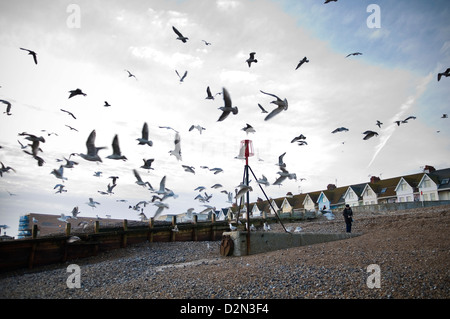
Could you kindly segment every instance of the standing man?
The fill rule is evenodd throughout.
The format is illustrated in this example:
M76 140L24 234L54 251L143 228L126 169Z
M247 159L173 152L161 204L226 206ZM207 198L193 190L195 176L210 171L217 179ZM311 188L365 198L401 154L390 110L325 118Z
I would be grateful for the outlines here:
M343 211L343 214L346 225L346 232L349 233L351 232L351 227L353 220L352 218L353 214L352 210L349 205L350 204L346 204L346 206Z

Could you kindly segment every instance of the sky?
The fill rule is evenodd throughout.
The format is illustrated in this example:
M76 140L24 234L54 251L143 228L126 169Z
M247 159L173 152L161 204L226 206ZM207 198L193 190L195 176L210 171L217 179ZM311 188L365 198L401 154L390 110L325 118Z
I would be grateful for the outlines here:
M0 224L8 224L7 235L16 236L19 216L29 213L68 214L77 205L83 216L139 219L137 212L127 208L143 200L150 201L154 193L135 183L133 168L156 189L165 175L166 186L178 196L164 200L169 207L162 214L179 214L193 207L195 212L203 211L204 204L219 208L231 206L222 190L233 192L243 180L245 161L237 158L242 140L252 140L254 154L248 163L258 179L264 174L272 185L278 176L278 158L283 152L287 170L297 176L278 185L263 186L266 195L271 198L326 189L328 184L343 186L369 181L371 175L386 178L417 173L427 164L439 169L450 167L450 128L442 114L450 113L449 98L450 78L437 79L437 74L450 67L450 3L445 0L429 1L341 0L326 4L318 0L291 1L287 0L82 1L19 0L0 2L0 99L11 102L11 115L5 114L6 104L0 103L0 162L15 169L0 177ZM102 163L87 161L78 156L70 157L79 164L64 171L66 192L55 194L54 186L62 182L50 173L61 165L57 160L75 153L86 153L86 138L95 129L97 146L108 147L99 151ZM22 150L18 141L27 144L22 132L45 137L39 154L46 162L41 166ZM257 104L269 111L274 110L273 98L262 91L288 100L288 108L267 121ZM218 121L224 101L221 93L225 87L239 113ZM107 159L112 152L111 142L116 134L127 161ZM148 125L153 146L137 145L144 122ZM250 202L265 197L251 174ZM182 159L178 160L168 152L174 149L175 129L180 134ZM206 204L196 200L198 186L204 186L211 199ZM101 195L111 181L110 176L119 176L113 195ZM154 158L153 170L142 169L143 159ZM143 210L151 218L158 208L150 203ZM306 146L290 142L301 133L305 136ZM68 98L69 91L79 88L87 95ZM367 130L376 131L379 135L365 141L362 133ZM172 25L188 38L186 44L178 40ZM258 61L249 67L246 61L252 51ZM409 116L417 117L399 126L393 122ZM37 52L37 66L31 56L20 47ZM223 172L216 174L200 166L223 168ZM86 204L90 197L101 204L94 209ZM205 99L207 85L215 96L214 100ZM255 128L254 134L242 130L248 123ZM196 174L184 171L182 165L193 166ZM204 131L188 130L192 125L202 125ZM182 83L175 71L188 74ZM296 69L297 64L305 57L310 61ZM330 133L338 127L345 127L349 131ZM60 109L75 113L74 119ZM223 187L216 189L210 187L218 183ZM136 77L128 77L127 69ZM363 54L346 56L357 51ZM376 127L377 119L384 124Z

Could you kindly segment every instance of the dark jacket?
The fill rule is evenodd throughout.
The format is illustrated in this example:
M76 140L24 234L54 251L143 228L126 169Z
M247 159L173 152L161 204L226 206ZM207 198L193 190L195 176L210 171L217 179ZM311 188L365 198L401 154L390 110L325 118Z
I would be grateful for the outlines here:
M353 213L351 208L350 207L346 207L345 209L344 207L343 214L345 221L345 223L350 223L354 220L352 220Z

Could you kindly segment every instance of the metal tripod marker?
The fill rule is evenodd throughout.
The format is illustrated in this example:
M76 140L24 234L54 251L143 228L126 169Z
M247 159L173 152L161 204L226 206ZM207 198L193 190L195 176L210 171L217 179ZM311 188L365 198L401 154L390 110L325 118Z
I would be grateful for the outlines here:
M249 169L256 180L257 178L253 171L248 163L248 158L254 155L253 151L252 140L242 140L241 143L239 158L242 158L242 155L244 155L246 162L244 172L244 179L243 183L247 186L249 186ZM247 240L247 255L250 255L250 209L249 192L247 192L247 216L246 220ZM286 229L282 221L273 207L270 201L262 187L258 184L260 188L267 200L269 204L283 228L285 232L290 233Z
M241 141L241 150L244 150L244 154L246 163L245 162L244 178L244 182L246 186L249 186L249 168L248 159L249 157L254 155L253 150L252 141L250 140L245 140ZM247 255L250 255L250 215L249 194L251 192L247 192L246 197L247 195L247 215L246 220L247 240Z

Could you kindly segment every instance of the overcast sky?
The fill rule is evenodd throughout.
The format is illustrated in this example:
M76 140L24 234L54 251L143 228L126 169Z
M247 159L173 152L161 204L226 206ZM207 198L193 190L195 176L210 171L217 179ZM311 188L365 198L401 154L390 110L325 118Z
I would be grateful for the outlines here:
M440 118L449 110L450 77L437 81L437 74L450 67L450 3L446 1L406 1L342 0L325 4L322 0L284 1L258 0L110 1L28 1L0 1L0 99L12 102L11 115L4 114L7 105L0 103L0 161L16 170L0 177L0 224L10 225L7 234L15 235L19 216L28 213L69 214L74 206L80 206L81 216L110 215L114 218L138 219L137 213L127 207L152 197L151 191L136 184L132 170L137 168L142 178L157 188L162 177L166 175L166 184L178 197L165 200L169 207L164 213L181 213L192 207L198 212L205 208L195 199L197 186L205 186L213 196L208 204L218 209L230 205L221 190L233 191L243 178L245 162L236 158L241 140L252 139L255 156L248 162L259 179L264 174L272 184L278 176L277 158L285 152L284 160L288 171L297 175L297 180L285 180L281 186L273 185L263 188L269 197L276 198L286 194L322 190L330 183L344 186L368 181L371 175L387 178L420 172L423 165L431 165L438 169L450 167L449 119ZM79 163L74 169L64 169L66 193L55 194L54 186L61 182L49 173L60 166L57 160L75 153L85 153L87 136L96 129L96 145L108 147L100 152L103 163L89 162L77 156L71 158ZM40 144L45 165L39 167L34 159L22 151L17 140L26 143L20 132L43 136L47 142ZM205 99L207 85L215 95L226 87L239 113L218 122L224 102L220 94L213 100ZM272 97L262 94L260 90L288 99L288 108L266 122L257 103L270 112L275 106ZM182 161L168 154L174 147L175 131L158 127L170 126L181 134ZM106 159L112 152L111 143L116 133L126 162ZM137 144L144 122L148 123L152 147ZM97 191L105 191L112 175L119 176L113 195L102 195ZM250 201L264 196L252 177ZM140 168L144 159L154 158L153 171ZM189 38L186 43L177 40L172 25ZM290 141L302 133L308 144L300 146ZM37 52L38 65L19 47ZM69 91L77 88L88 95L69 98ZM379 135L363 141L365 130L375 130ZM143 211L148 217L152 217L157 207L150 204ZM393 122L409 116L417 118L399 126ZM219 175L199 167L203 166L223 168ZM256 52L257 63L246 64L250 52ZM86 204L89 197L101 203L94 209ZM249 123L257 131L247 135L242 129ZM206 129L200 134L198 130L189 131L190 125L201 125ZM184 171L181 165L195 166L195 174ZM175 71L188 73L182 84ZM297 63L305 56L309 61L296 70ZM339 126L349 128L346 132L330 133ZM77 120L62 112L60 108L73 112ZM92 175L97 171L103 171L101 178ZM345 57L355 51L363 54ZM223 188L211 189L218 182ZM129 69L136 77L127 77ZM103 107L105 100L112 106ZM384 124L376 127L377 119Z

